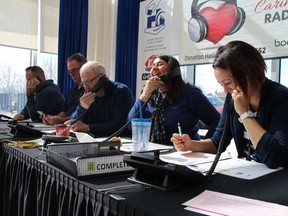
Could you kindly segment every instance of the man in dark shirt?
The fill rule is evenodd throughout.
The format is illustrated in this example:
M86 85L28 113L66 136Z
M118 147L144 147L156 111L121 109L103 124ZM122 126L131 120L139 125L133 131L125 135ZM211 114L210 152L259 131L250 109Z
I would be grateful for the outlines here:
M25 106L22 111L14 116L13 120L22 120L31 118L32 122L37 122L41 121L39 113L36 111L41 111L46 114L54 115L58 113L62 110L64 106L65 100L63 96L60 91L59 87L53 83L53 80L46 80L45 75L43 69L37 66L31 66L25 69L26 73L26 78L27 82L26 87L27 101Z
M81 54L80 53L76 53L69 57L67 61L67 67L68 71L67 71L74 82L75 85L69 90L65 99L65 104L64 108L61 112L54 116L50 115L43 116L42 121L45 124L55 125L56 124L61 124L70 119L70 115L74 112L79 102L79 98L83 95L84 91L84 90L83 86L81 82L80 71L79 73L81 66L87 62L87 61L85 57Z
M103 137L108 136L119 130L126 122L128 113L134 103L134 99L131 90L125 85L121 83L112 81L107 78L104 66L97 62L93 61L89 61L80 69L80 74L82 82L86 91L81 98L76 110L71 116L71 120L65 123L70 124L77 118L81 119L71 126L72 131L90 133L98 137ZM99 91L95 92L95 87L99 89Z

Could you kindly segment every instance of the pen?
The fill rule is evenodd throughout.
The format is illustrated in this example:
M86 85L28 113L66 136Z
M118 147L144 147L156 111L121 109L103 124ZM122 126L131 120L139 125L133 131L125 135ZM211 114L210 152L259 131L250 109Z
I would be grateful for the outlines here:
M180 136L182 136L182 131L180 123L178 121L178 131ZM182 146L184 147L184 143L185 142L181 141Z

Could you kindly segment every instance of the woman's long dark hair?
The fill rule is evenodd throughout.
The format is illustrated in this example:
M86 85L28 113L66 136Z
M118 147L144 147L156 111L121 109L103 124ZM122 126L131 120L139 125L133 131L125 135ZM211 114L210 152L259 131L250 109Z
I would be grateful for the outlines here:
M166 98L169 103L171 103L180 95L183 90L185 86L185 83L183 79L182 78L181 74L178 76L176 76L169 79L165 84L167 88L166 94ZM168 63L168 72L177 67L180 67L180 65L177 59L172 56L168 55L160 55L155 58L158 58Z

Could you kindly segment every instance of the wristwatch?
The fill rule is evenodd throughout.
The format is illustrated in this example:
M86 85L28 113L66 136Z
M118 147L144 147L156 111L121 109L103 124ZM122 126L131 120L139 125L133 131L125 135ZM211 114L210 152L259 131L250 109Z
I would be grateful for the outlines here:
M238 119L242 124L244 122L242 121L246 118L252 118L256 117L254 113L250 110L248 110L248 111L242 114Z

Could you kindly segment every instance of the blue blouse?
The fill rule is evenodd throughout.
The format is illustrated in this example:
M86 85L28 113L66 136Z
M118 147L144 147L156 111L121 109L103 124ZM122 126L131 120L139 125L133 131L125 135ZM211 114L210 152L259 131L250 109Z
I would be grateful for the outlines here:
M199 129L198 124L199 119L209 126L209 128L206 134L206 138L210 138L213 134L218 124L220 117L220 115L200 89L187 83L183 91L177 99L170 104L168 103L164 109L164 116L166 123L166 134L169 139L171 138L173 133L178 133L178 121L181 125L182 129L182 133L189 134L191 138L198 139L199 141L200 137L198 133L197 133ZM143 118L151 118L151 116L155 106L153 106L148 102L147 106L143 108ZM129 120L134 117L135 113L139 110L140 104L142 107L143 103L138 99L130 111L128 116ZM172 145L172 141L168 143L161 143L164 144Z

